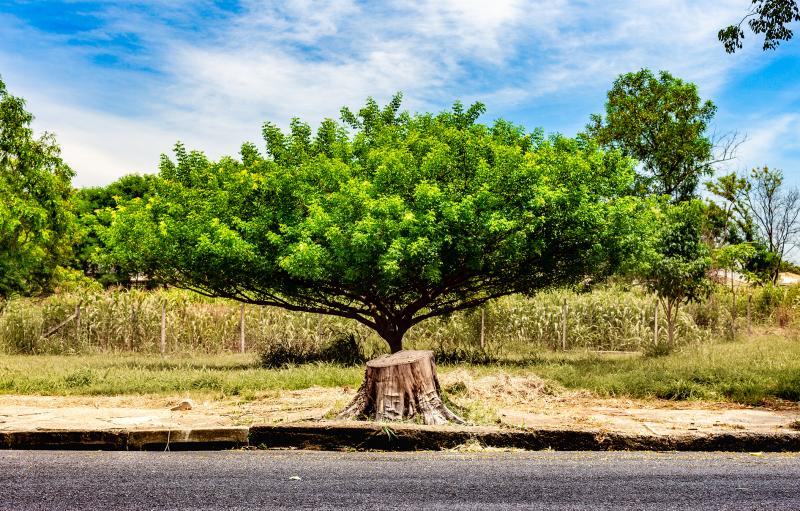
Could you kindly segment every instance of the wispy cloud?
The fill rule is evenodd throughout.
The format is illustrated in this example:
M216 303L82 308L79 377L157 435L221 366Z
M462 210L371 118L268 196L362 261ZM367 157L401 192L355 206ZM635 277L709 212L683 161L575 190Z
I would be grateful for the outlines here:
M728 86L732 77L755 67L748 52L733 58L724 54L716 38L717 28L740 15L741 1L654 0L637 4L622 0L528 2L521 0L445 0L366 2L350 0L266 2L247 0L236 3L145 0L138 2L79 2L62 6L78 21L56 30L37 20L35 11L0 14L0 72L18 94L37 99L39 123L58 134L68 159L78 171L77 184L104 183L132 170L147 170L158 154L179 138L215 157L236 152L242 141L255 139L264 119L286 124L295 115L314 122L336 115L341 105L357 106L369 95L383 101L396 91L405 91L408 109L439 110L457 98L485 100L490 106L490 117L505 116L514 121L561 131L583 126L589 114L602 107L603 96L616 74L641 68L668 69L676 75L698 83L704 96L713 96ZM767 145L752 144L748 157L753 157Z

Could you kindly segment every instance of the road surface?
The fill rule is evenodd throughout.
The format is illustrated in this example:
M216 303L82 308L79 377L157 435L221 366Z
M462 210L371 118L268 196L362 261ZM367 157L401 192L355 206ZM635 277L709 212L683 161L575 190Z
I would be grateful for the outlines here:
M800 510L800 454L530 452L424 453L348 453L283 451L171 452L94 452L0 451L0 509L315 509L478 509L483 510L506 509L656 509Z

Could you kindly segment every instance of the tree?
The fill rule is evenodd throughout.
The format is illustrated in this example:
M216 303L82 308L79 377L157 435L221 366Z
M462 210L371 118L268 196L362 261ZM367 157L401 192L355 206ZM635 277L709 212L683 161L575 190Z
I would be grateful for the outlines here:
M727 53L734 53L743 47L742 41L745 36L742 26L746 21L753 34L764 34L763 51L775 49L779 46L781 41L789 41L793 36L793 31L786 26L793 22L800 21L800 9L796 0L752 0L750 9L736 25L731 25L722 29L718 33L718 39L723 43Z
M724 250L731 246L747 245L752 252L748 257L733 258L740 267L727 269L735 269L749 275L754 279L760 281L772 280L774 269L782 260L778 255L771 251L760 236L746 199L750 184L747 177L740 176L735 173L729 173L706 183L706 189L715 196L713 200L708 200L706 207L706 224L704 228L704 239L713 250ZM719 261L734 261L726 256L722 258L715 257L719 268Z
M295 118L287 134L269 122L262 129L268 150L263 157L253 144L243 144L240 161L227 157L212 163L201 153L176 145L175 161L163 156L156 191L148 200L135 200L117 211L107 244L117 249L122 259L136 259L162 280L206 294L249 303L349 318L376 330L393 353L402 350L404 333L420 321L481 305L490 299L513 293L532 293L543 288L577 283L587 276L607 274L639 241L631 232L638 201L625 195L634 174L630 161L616 152L602 152L595 144L558 137L547 139L500 119L490 127L476 122L485 109L479 102L465 110L460 103L439 115L399 113L400 95L382 109L372 99L356 113L343 109L344 124L323 120L315 136L309 126Z
M771 272L771 280L776 283L780 267L780 262L784 260L792 249L796 246L800 232L800 191L796 187L786 188L782 171L778 169L770 169L765 165L763 168L753 168L750 174L744 196L744 200L749 213L753 218L761 236L767 246L768 250L777 256Z
M713 171L713 165L730 159L734 150L741 142L734 133L721 138L715 143L705 134L717 109L711 101L701 101L695 85L674 77L664 70L656 76L648 68L636 72L624 74L616 79L608 93L605 117L593 113L586 132L604 147L621 150L624 154L639 161L641 171L637 177L637 192L641 194L667 194L676 202L693 198L700 179ZM721 154L714 157L715 146Z
M715 196L715 200L708 200L706 211L707 227L706 239L713 248L719 248L727 244L736 244L744 242L753 242L755 238L755 226L744 199L748 184L747 179L732 172L718 177L715 181L709 181L705 183L706 189Z
M85 275L96 279L104 285L129 284L132 276L141 272L136 267L126 267L108 261L109 250L103 242L102 233L111 223L113 209L119 204L123 204L135 198L145 198L151 191L156 179L156 175L145 175L131 174L122 177L116 181L104 187L89 187L76 190L71 199L77 219L77 228L79 232L79 238L74 248L73 267L82 271Z
M715 266L725 270L726 274L730 274L731 306L731 322L730 327L731 335L731 339L735 339L736 335L736 321L738 308L736 294L736 283L735 274L738 273L744 277L749 281L759 281L758 275L748 271L748 267L753 259L758 255L757 248L754 244L748 243L740 243L738 244L730 244L719 249L713 254Z
M48 289L58 265L66 261L69 255L73 218L69 202L73 172L60 158L60 150L52 134L46 133L35 139L31 127L33 116L25 110L25 101L8 93L5 85L0 79L0 198L0 299L16 294L33 294Z
M650 264L646 267L644 276L647 288L656 294L667 319L668 329L668 346L674 346L674 332L680 306L685 303L702 299L709 293L710 285L707 276L711 261L707 245L701 240L703 213L703 204L698 199L673 205L667 205L658 222L660 226L654 236Z
M314 138L308 125L295 119L288 134L268 122L263 128L268 154L263 158L252 143L243 145L240 162L228 157L212 163L201 153L176 145L174 162L164 155L155 192L147 201L135 200L118 210L107 245L119 247L120 257L138 258L168 283L249 303L345 317L370 326L386 340L392 352L400 351L404 333L419 321L479 305L495 297L578 282L587 275L608 271L608 252L620 247L613 230L625 222L634 201L624 196L632 174L630 163L618 154L602 152L593 145L558 137L546 141L502 120L489 127L475 122L484 107L477 103L465 111L460 104L440 115L399 113L399 96L383 110L372 100L357 115L345 110L343 117L356 132L351 136L331 119L323 122Z

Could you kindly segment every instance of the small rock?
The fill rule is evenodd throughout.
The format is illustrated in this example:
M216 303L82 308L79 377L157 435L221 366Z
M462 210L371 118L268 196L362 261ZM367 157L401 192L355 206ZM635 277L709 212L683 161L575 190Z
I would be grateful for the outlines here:
M289 477L289 480L294 481L300 481L301 479L301 477L296 475Z
M177 405L171 408L172 411L185 411L190 410L193 408L193 404L191 400L183 400Z

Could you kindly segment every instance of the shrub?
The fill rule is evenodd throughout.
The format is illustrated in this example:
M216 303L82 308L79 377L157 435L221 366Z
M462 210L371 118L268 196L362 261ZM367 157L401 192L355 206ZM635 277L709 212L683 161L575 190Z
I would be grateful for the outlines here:
M367 359L359 341L354 333L350 333L335 338L329 342L322 345L306 342L302 343L281 341L265 346L260 353L261 365L268 368L275 368L289 365L316 362L322 362L345 366L353 366L363 364Z

